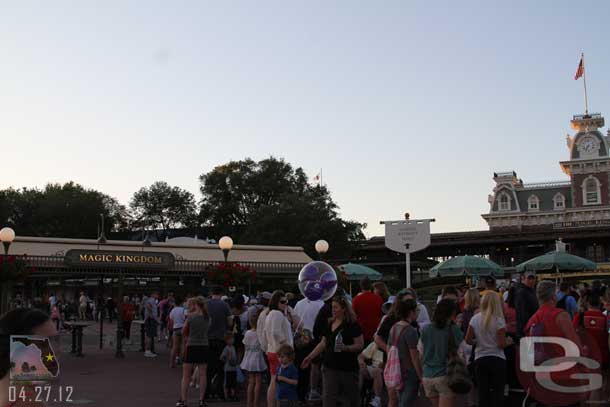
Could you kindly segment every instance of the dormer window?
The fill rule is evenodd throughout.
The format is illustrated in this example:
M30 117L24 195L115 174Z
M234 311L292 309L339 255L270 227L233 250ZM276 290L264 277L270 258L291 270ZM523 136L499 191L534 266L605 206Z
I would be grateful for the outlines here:
M535 195L531 195L528 199L528 210L531 211L539 211L540 207L539 204L540 206L539 198Z
M600 183L598 179L593 176L588 176L584 181L582 185L583 197L583 205L593 205L601 203L601 198Z
M557 210L561 210L565 209L565 196L563 195L564 194L558 193L554 196L553 200L554 204L554 209Z
M499 196L499 201L498 210L501 211L510 211L511 209L511 205L510 198L507 193L501 193Z

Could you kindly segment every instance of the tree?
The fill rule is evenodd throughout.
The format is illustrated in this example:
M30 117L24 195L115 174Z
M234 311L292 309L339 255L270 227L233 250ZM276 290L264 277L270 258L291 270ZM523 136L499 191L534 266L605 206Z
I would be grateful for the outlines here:
M128 215L125 207L121 205L113 198L98 191L86 188L78 184L70 182L65 184L47 184L43 190L25 188L18 190L10 188L0 191L0 222L14 228L20 236L30 236L82 238L94 238L98 237L100 214L106 217L105 228L106 233L121 230L126 227L128 220Z
M165 237L169 229L181 227L192 227L196 222L197 217L196 212L196 204L193 194L176 186L173 187L165 182L159 181L154 183L149 187L144 187L135 193L130 203L133 214L134 221L133 226L154 229L156 234L158 229L162 229Z
M303 246L310 255L314 255L313 244L319 239L327 239L331 244L331 249L335 254L344 253L356 242L365 239L362 230L366 225L341 219L338 214L338 207L331 197L327 187L310 185L302 168L294 168L283 160L271 157L258 162L248 159L230 162L200 176L201 190L203 196L200 215L202 223L216 236L229 235L239 242L246 244L293 245Z

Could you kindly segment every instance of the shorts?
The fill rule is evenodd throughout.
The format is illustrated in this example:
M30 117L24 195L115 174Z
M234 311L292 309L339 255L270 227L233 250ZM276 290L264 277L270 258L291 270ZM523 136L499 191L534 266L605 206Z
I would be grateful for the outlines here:
M373 378L376 371L377 372L382 372L383 374L383 369L379 367L373 367L372 365L368 365L366 366L369 377Z
M186 352L186 356L184 362L190 364L207 364L210 359L210 352L208 346L200 346L194 345L196 346L187 346Z
M438 377L430 378L423 378L422 382L426 396L429 398L448 397L454 396L453 391L449 388L448 383L448 379L446 375Z
M174 328L173 331L173 335L175 335L177 337L182 337L182 328Z
M158 323L156 320L152 319L148 319L146 320L145 321L145 328L146 336L150 338L153 338L157 336L157 331Z
M237 385L237 378L236 371L225 371L225 386L228 388L235 388Z
M277 353L269 352L267 352L267 357L269 365L269 371L272 376L273 376L277 375L277 371L279 367L280 363L279 358Z

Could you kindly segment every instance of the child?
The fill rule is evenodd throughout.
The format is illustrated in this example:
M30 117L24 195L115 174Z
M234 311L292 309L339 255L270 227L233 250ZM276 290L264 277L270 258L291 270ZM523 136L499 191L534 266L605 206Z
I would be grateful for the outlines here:
M240 368L248 373L247 398L247 407L258 407L263 373L267 368L261 346L258 340L256 331L257 327L258 315L255 313L249 317L250 328L245 334L243 341L245 348L245 352Z
M234 345L234 334L228 331L225 335L225 346L220 357L220 360L225 362L224 369L225 377L224 386L225 400L236 400L237 371L238 362L236 349Z
M278 368L276 381L277 381L276 399L280 407L297 405L298 401L297 384L298 386L298 370L294 365L295 353L292 347L288 345L282 345L277 353L280 363L280 367Z

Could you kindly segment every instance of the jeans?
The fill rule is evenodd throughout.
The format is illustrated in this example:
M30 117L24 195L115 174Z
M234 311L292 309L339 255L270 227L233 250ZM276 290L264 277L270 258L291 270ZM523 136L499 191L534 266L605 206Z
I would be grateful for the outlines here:
M506 381L506 360L502 358L494 356L487 356L475 360L475 370L478 383L477 384L478 404L481 406L488 406L499 407L503 406L504 394L504 388Z
M410 407L414 406L418 395L419 386L420 382L416 372L412 369L408 369L403 377L403 388L399 394L399 407Z
M339 398L346 400L341 406L352 407L356 407L360 405L358 386L358 371L344 371L328 368L323 366L322 370L323 384L323 407L335 407Z

